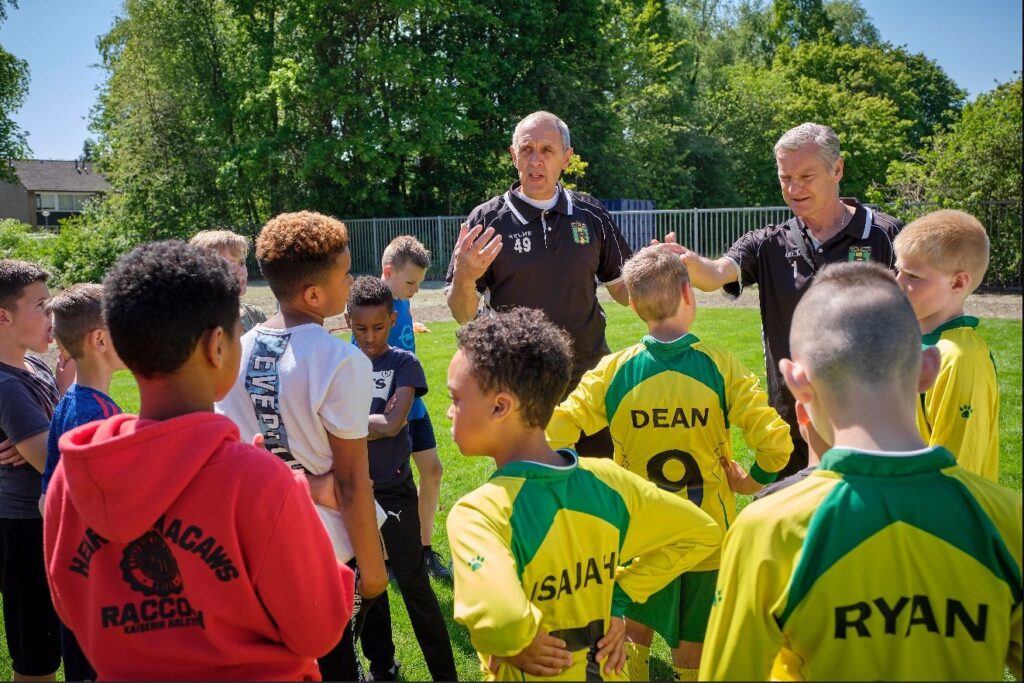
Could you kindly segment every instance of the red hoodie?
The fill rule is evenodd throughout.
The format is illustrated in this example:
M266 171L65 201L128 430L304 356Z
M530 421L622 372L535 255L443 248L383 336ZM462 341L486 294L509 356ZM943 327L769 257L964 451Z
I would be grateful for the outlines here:
M150 421L123 414L70 431L59 440L62 457L48 490L44 520L45 560L53 599L59 617L74 633L101 679L218 679L321 680L315 658L327 653L339 640L353 605L353 573L337 561L304 479L297 479L282 461L263 450L241 443L233 421L211 413L195 413L164 421Z

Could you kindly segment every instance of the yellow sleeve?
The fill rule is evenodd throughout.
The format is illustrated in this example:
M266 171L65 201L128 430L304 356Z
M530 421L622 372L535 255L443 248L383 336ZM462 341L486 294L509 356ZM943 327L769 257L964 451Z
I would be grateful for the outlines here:
M707 513L683 498L663 491L653 484L630 472L608 463L616 469L609 471L610 484L621 494L629 512L629 522L622 548L621 562L634 560L617 574L613 600L612 615L621 616L630 602L643 603L650 596L715 552L721 544L722 529Z
M464 499L457 503L448 516L447 527L454 572L454 619L467 627L472 644L478 652L488 655L509 656L519 653L535 638L540 625L541 613L528 599L518 575L507 529L503 532L485 510Z
M762 485L775 481L778 472L788 463L793 447L789 426L769 404L767 394L760 386L757 377L734 356L728 353L728 384L727 393L729 422L742 430L745 441L755 454L755 463L749 474Z
M590 436L608 425L605 403L605 398L607 387L605 369L608 365L602 362L595 368L585 373L579 384L573 391L556 409L546 429L545 435L550 446L555 449L569 447L575 444L579 439L581 431Z
M961 354L958 348L939 343L942 359L939 376L933 386L924 396L924 418L927 424L921 431L930 446L942 446L954 454L959 465L965 469L993 481L998 481L998 388L991 382L992 370L981 365L981 360L973 362L975 354ZM987 357L982 362L991 363Z
M753 510L749 507L737 519L724 538L722 560L702 655L699 681L734 680L759 681L769 680L773 664L783 645L783 634L773 614L773 609L784 593L790 576L790 563L782 561L787 555L774 546L771 529L763 525L751 524ZM752 505L771 503L763 501Z

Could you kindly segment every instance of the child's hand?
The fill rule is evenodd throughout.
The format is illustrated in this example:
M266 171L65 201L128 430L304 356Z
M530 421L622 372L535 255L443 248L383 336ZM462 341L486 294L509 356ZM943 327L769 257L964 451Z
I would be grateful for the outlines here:
M737 461L720 458L719 462L725 471L730 488L735 492L746 495L751 495L761 490L763 486L751 477L743 467Z
M610 621L607 632L597 644L599 648L595 658L599 662L606 658L603 670L605 674L622 673L626 663L625 637L626 631L626 619L612 616Z
M59 394L63 396L67 389L75 381L77 373L77 368L75 360L67 355L63 350L58 352L55 374L56 383L58 388Z
M0 465L22 466L27 462L14 445L10 439L6 439L0 443Z
M562 640L552 636L542 629L530 644L519 653L511 657L491 657L490 666L492 672L496 672L499 663L506 662L528 674L535 676L556 676L572 665L572 653L565 649L566 643Z
M414 333L431 333L428 327L424 324L420 322L416 322L414 321L412 326Z

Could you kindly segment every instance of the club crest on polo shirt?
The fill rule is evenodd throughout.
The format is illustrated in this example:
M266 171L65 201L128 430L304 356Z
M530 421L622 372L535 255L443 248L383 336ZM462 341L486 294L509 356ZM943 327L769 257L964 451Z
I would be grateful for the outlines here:
M586 224L582 222L573 222L571 225L572 235L575 242L581 245L585 245L590 243L590 231Z
M863 261L870 261L871 251L871 246L854 246L849 248L848 257L848 262Z

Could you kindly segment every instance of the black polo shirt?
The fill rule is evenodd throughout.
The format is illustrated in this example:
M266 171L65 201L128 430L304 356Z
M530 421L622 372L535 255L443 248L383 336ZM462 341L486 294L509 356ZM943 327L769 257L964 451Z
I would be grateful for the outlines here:
M795 443L798 439L793 398L784 383L778 367L778 360L790 357L789 334L795 306L811 283L816 272L827 264L859 260L871 260L895 268L895 255L892 243L903 224L897 219L864 206L855 199L844 198L843 202L856 208L855 213L845 229L819 246L814 245L803 221L797 217L779 225L771 225L749 232L737 240L725 255L738 268L739 280L723 287L727 294L738 296L745 285L758 284L769 398L769 402L791 426ZM803 241L805 258L796 239Z
M468 224L494 228L503 240L502 250L476 286L492 310L522 306L542 309L551 320L565 329L574 341L574 381L609 351L605 339L605 317L596 295L597 284L613 284L621 279L622 266L632 253L625 239L604 207L594 197L558 186L556 204L551 209L541 210L525 202L513 192L520 186L518 182L505 193L475 208L468 217ZM446 283L451 286L454 273L454 259L447 272Z

